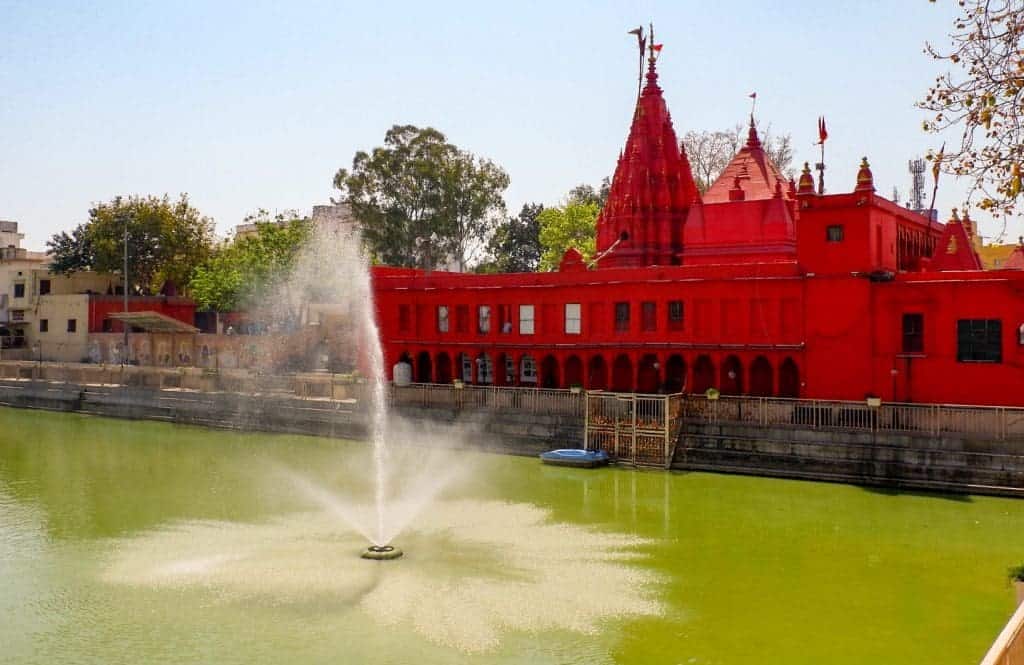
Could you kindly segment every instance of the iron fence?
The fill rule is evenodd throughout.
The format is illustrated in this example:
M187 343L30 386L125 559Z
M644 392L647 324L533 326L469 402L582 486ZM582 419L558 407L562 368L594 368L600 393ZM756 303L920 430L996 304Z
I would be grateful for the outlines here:
M919 434L937 437L943 436L972 437L990 440L1024 440L1024 408L929 404L883 403L755 397L720 396L712 400L704 396L689 395L684 402L684 417L691 422L748 424L761 427L780 426L796 426L809 429Z

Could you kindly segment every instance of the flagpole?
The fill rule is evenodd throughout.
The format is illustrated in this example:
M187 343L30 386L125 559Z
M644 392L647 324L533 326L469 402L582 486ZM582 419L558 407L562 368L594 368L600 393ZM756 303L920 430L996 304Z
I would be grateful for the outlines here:
M937 218L935 211L935 204L937 193L939 173L940 173L941 163L944 153L945 142L944 142L937 156L933 169L933 176L934 182L933 191L929 208L929 219Z

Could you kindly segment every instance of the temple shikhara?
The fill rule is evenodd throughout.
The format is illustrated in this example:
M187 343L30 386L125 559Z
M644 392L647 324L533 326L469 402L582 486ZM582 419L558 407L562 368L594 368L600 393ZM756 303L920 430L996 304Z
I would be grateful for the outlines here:
M480 275L376 267L374 282L387 365L408 362L415 382L530 386L646 392L707 392L766 396L965 404L1024 405L1024 247L1019 247L1000 270L984 271L976 249L976 228L966 213L941 224L877 195L866 157L846 192L824 193L805 164L798 181L787 180L763 148L752 115L745 145L705 193L699 192L664 99L652 51L625 146L617 161L608 199L597 221L596 259L588 265L576 250L568 250L556 272Z

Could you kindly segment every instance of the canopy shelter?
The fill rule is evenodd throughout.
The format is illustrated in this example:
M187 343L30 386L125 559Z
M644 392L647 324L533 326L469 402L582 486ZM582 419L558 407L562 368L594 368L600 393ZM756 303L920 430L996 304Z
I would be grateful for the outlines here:
M128 312L110 313L109 319L122 321L136 329L140 329L145 332L160 333L198 333L199 329L182 321L154 311L136 311Z

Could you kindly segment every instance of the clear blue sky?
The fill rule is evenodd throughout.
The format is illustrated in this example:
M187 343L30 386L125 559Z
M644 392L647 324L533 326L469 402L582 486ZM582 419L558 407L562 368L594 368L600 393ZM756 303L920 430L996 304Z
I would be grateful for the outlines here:
M919 129L924 115L913 106L937 71L921 50L925 39L944 41L956 3L915 0L704 2L541 3L129 2L80 3L0 2L0 218L21 221L30 248L42 248L48 235L84 220L90 204L119 194L185 193L224 233L257 208L305 210L330 198L332 174L359 150L379 145L387 128L396 122L436 126L458 145L497 161L513 180L506 196L511 212L527 201L555 203L577 182L597 183L611 171L628 129L635 92L635 43L626 30L652 19L664 49L658 68L677 131L725 128L745 119L750 91L758 91L758 122L794 136L798 161L814 160L815 121L823 113L829 124L827 181L832 191L852 189L860 156L869 156L880 193L909 190L906 161L935 143ZM944 214L963 197L947 178L938 198ZM1019 218L1009 225L1011 238L1022 230ZM1003 224L985 224L984 234L996 234Z

